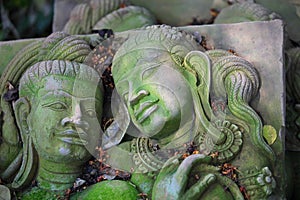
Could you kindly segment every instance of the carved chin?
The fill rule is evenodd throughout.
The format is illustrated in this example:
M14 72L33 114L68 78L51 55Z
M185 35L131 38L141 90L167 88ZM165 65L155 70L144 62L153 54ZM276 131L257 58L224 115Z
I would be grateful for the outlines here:
M54 146L51 150L43 148L42 146L36 146L37 154L38 152L39 157L47 160L57 162L64 163L76 161L82 161L84 162L88 160L91 156L91 155L84 145L77 145L64 143L60 142L62 144Z
M175 132L178 128L178 126L176 124L178 124L177 121L170 117L168 118L163 116L156 110L148 116L146 120L145 120L141 123L137 122L133 122L143 135L145 137L162 138L169 135L171 133ZM173 124L173 126L170 126L170 124ZM176 126L175 128L174 123Z

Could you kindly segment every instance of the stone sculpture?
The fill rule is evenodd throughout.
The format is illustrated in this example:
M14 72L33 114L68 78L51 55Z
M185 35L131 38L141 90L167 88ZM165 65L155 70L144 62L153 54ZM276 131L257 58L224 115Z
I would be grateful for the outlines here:
M247 193L253 198L267 198L275 186L275 181L270 170L275 160L274 153L263 137L263 125L260 118L249 104L259 90L259 75L253 66L247 61L224 50L215 50L205 51L190 35L167 26L152 26L142 31L122 44L116 53L112 63L112 72L116 87L124 106L128 111L131 122L124 120L127 130L121 130L113 126L112 130L108 129L104 137L104 148L108 148L118 143L123 139L124 142L107 150L109 155L107 162L114 167L139 173L145 173L152 177L162 168L167 161L177 154L183 153L188 144L194 143L201 156L193 159L191 166L196 168L197 165L208 165L207 177L196 186L190 185L191 190L199 191L193 196L210 199L209 194L202 195L211 184L209 180L216 181L218 176L215 172L222 173L213 166L230 163L239 169L240 185L245 186ZM158 174L159 178L155 181L152 196L155 200L168 196L177 199L185 196L186 181L177 181L170 171L165 169ZM227 184L234 185L230 194L235 198L242 198L234 179L222 177L226 180L217 180L223 186ZM178 166L179 176L193 177L189 170L179 170L185 167ZM178 194L172 194L174 185L178 185L180 189ZM259 157L249 156L255 154L264 155ZM120 124L123 122L118 122L112 125ZM186 165L184 160L182 165Z
M267 21L277 19L281 19L280 15L270 10L259 4L246 2L241 3L235 4L223 9L222 10L215 20L214 23L218 24L227 23L235 23L249 21Z
M250 2L245 2L234 4L221 10L217 17L215 19L213 24L225 24L245 22L254 21L268 21L278 19L285 21L286 25L286 32L285 36L286 44L286 49L293 47L293 43L299 43L299 37L298 32L299 32L298 28L300 23L299 17L296 13L296 6L288 2L280 0L276 0L276 2L271 3L265 0L255 0L256 3Z
M97 197L107 197L113 188L118 189L120 198L125 198L123 187L130 190L129 196L134 196L141 192L146 194L153 199L209 199L213 197L221 199L266 199L272 194L277 182L272 175L276 158L270 145L275 141L263 137L271 134L276 139L277 134L273 127L264 125L260 117L250 104L259 92L260 84L259 74L252 64L230 51L218 49L206 50L193 35L172 27L161 25L132 31L122 38L110 38L95 48L106 50L100 59L100 69L90 63L93 58L94 36L79 37L56 33L29 46L12 60L8 69L2 75L1 90L3 94L1 100L1 110L3 114L2 134L6 140L0 146L0 152L9 152L8 156L1 154L1 179L12 183L11 188L18 189L24 187L37 177L38 186L23 195L24 199L38 195L44 198L59 194L72 185L78 175L83 163L89 159L96 146L102 142L102 147L105 152L106 163L115 168L132 172L131 180L125 182L115 180L100 182L80 194L75 195L70 198ZM101 137L100 125L103 93L100 83L100 77L103 67L112 64L112 74L116 89L112 96L112 110L114 121ZM68 173L65 179L48 172ZM112 47L104 48L100 45L111 42ZM36 118L49 122L44 124L37 123ZM100 193L101 189L106 189L109 193ZM41 166L35 169L37 161ZM45 142L43 138L52 138ZM55 182L62 179L62 183Z
M45 61L36 64L29 68L22 77L19 88L20 97L14 104L14 109L19 129L21 133L24 149L24 153L29 155L34 153L33 146L37 152L39 167L37 174L38 187L48 190L62 191L70 187L81 172L82 167L85 162L91 158L91 153L98 144L101 130L99 123L101 119L102 103L101 80L99 76L93 69L86 65L64 61ZM21 167L24 173L28 173L27 166L37 167L37 162L29 157L28 162ZM13 183L17 184L25 178L23 174L18 174ZM25 150L28 147L28 153Z
M155 24L156 20L154 16L146 9L141 7L135 6L125 6L125 0L119 0L113 1L109 0L92 0L86 3L82 3L75 6L70 14L70 17L68 21L64 26L63 31L70 34L85 34L92 33L92 30L103 29L112 29L115 31L123 31L143 27L149 25Z
M60 193L72 186L75 179L81 172L83 164L90 159L95 148L99 144L101 135L100 121L102 113L103 97L103 91L100 77L94 69L81 63L90 48L87 42L81 39L61 33L54 33L44 40L35 43L15 57L11 64L2 77L3 84L18 85L17 94L14 99L10 99L12 88L1 88L6 91L1 97L1 106L4 117L3 127L8 129L2 129L2 137L4 141L0 147L2 152L1 157L1 179L11 183L10 187L14 189L26 188L36 177L38 182L38 191L32 191L36 195L52 195L44 191L54 191L53 194ZM30 57L21 57L28 52L32 53ZM13 120L11 116L15 116L17 127ZM17 148L17 153L11 151Z

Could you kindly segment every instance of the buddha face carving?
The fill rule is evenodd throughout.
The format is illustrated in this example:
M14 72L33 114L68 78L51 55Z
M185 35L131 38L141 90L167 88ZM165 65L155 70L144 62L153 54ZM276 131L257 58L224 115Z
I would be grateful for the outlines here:
M188 77L188 73L182 66L182 62L187 53L193 50L200 48L190 35L167 26L163 27L150 27L136 36L128 39L120 48L116 53L113 61L112 72L114 78L117 91L123 98L128 110L131 120L134 125L142 134L141 136L150 137L156 139L160 139L169 136L177 131L194 117L193 92L191 88L190 83L192 76Z
M193 111L192 96L188 82L177 68L176 63L171 59L166 59L162 62L149 62L145 64L140 64L139 62L135 65L134 70L130 73L124 79L117 82L116 87L118 92L123 98L127 105L129 113L134 124L146 137L160 138L165 137L179 129L192 115Z
M101 89L98 84L100 79L95 74L91 75L94 71L87 66L81 65L79 69L77 64L66 62L65 74L49 74L40 78L39 82L34 83L39 87L33 94L29 96L30 112L29 112L26 120L26 124L19 122L23 130L27 129L32 139L34 146L41 158L58 162L66 162L76 160L87 160L97 145L99 141L101 131L100 124L102 109L102 96ZM35 88L26 86L27 81L25 77L21 83L20 92L21 96L28 94L28 90L22 88ZM74 74L71 76L66 73L73 73L77 70L78 76ZM58 66L51 66L54 68Z
M96 146L90 143L97 142L97 138L100 132L99 127L99 114L97 118L96 109L100 110L101 100L95 98L95 90L89 90L94 86L85 81L80 81L77 83L79 87L75 89L83 92L73 95L74 85L75 87L74 80L70 79L66 80L62 77L56 79L55 85L54 85L40 89L38 95L38 100L32 104L33 109L29 116L29 127L32 127L31 133L36 149L45 156L58 157L62 156L79 157L76 159L82 159L87 156L86 145ZM47 85L54 80L52 76L44 80Z

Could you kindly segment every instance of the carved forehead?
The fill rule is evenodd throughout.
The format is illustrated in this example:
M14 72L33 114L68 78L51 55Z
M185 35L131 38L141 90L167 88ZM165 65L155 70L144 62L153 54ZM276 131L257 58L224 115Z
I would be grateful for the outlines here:
M20 81L19 87L19 91L20 97L25 96L29 97L33 96L37 93L39 89L45 87L45 82L42 80L51 76L55 76L59 78L67 78L73 82L76 80L91 82L101 88L101 81L100 77L96 71L92 68L86 65L75 62L66 61L58 60L53 61L45 61L37 63L29 68L23 75Z
M137 33L128 38L128 39L120 48L117 53L117 55L122 56L128 52L142 48L151 48L165 50L169 52L171 51L173 47L178 45L190 49L195 50L201 48L195 40L193 36L185 32L180 30L177 28L164 25L158 26L160 25L153 25L155 26L150 26L144 29L137 31Z
M184 56L189 52L193 50L197 50L204 51L204 49L195 41L193 36L174 27L167 26L161 25L163 26L150 26L143 30L139 30L136 34L128 38L128 39L120 48L117 52L114 58L113 62L112 71L115 81L117 81L123 76L131 71L135 67L138 62L147 60L152 61L162 62L168 60L172 60L176 62L179 60L183 60Z

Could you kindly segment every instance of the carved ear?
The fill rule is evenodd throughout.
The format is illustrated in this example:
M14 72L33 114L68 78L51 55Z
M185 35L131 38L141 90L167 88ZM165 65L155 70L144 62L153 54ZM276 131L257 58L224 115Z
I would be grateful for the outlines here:
M213 116L213 112L210 105L210 96L212 80L212 66L211 61L209 57L206 53L199 51L191 51L185 56L184 61L184 66L188 69L192 70L196 73L197 79L197 94L193 94L194 98L195 110L196 108L198 113L197 117L203 125L206 124L205 130L208 131L211 138L215 143L219 139L220 131L213 126L208 126L210 120Z
M23 144L23 150L22 163L19 171L15 177L12 183L12 188L19 189L30 184L36 174L38 157L33 145L32 140L32 139L29 133L29 129L27 121L28 115L30 111L30 105L28 101L24 98L19 98L13 105L14 110L17 123L18 126L20 130Z
M184 61L184 67L188 69L194 71L195 75L197 79L197 88L198 98L200 98L200 101L198 106L203 106L204 110L204 111L209 118L210 118L212 112L210 106L209 96L211 84L211 80L212 74L210 57L209 59L208 55L203 52L199 51L191 51L185 56Z
M28 99L21 97L23 98L19 98L13 105L15 115L18 127L19 127L21 134L22 140L24 140L23 135L29 133L29 129L27 121L27 118L30 111L30 103L26 100Z
M210 88L211 80L211 75L212 77L211 70L211 62L208 56L204 52L198 51L191 51L185 56L184 61L184 65L186 69L192 70L196 72L197 78L198 81L197 86L203 89L208 89Z

